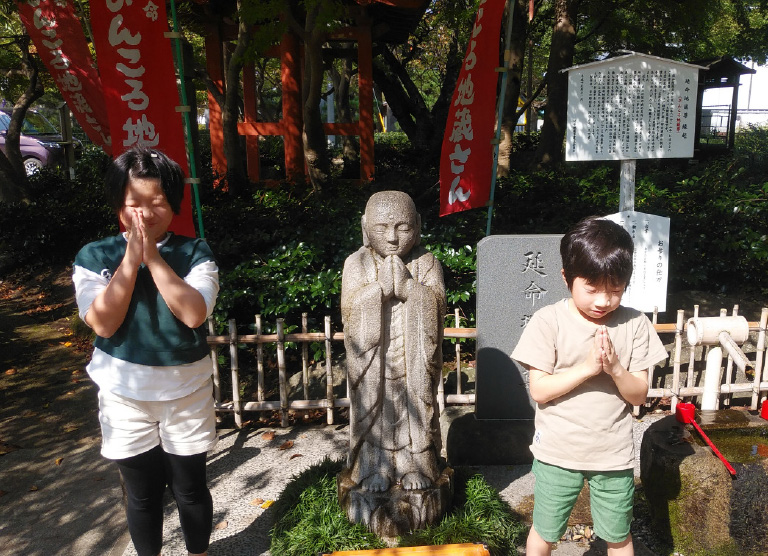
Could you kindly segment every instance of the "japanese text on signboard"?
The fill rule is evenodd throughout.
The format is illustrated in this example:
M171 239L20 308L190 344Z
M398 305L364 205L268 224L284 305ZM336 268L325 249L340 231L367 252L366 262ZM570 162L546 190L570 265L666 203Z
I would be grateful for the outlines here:
M569 91L566 160L618 160L692 156L693 149L696 95L698 84L698 73L695 67L677 63L668 63L659 59L638 59L634 55L576 67L569 71Z

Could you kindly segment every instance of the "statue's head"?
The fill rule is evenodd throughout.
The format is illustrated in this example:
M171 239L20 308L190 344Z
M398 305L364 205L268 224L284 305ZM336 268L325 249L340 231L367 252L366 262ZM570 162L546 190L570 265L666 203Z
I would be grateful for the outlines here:
M365 246L373 249L378 255L385 257L390 255L405 256L416 246L420 243L420 235L421 219L410 196L404 192L394 191L381 191L371 196L366 206L362 221L363 242Z

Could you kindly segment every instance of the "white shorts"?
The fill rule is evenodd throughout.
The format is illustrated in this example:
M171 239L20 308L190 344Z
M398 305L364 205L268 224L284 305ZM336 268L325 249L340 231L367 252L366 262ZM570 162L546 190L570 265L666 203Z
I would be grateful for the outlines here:
M160 445L165 452L176 455L196 455L213 449L217 441L214 399L212 395L212 384L210 379L200 388L188 396L179 399L164 401L139 401L99 390L99 417L102 433L102 455L109 459L122 459L138 455Z

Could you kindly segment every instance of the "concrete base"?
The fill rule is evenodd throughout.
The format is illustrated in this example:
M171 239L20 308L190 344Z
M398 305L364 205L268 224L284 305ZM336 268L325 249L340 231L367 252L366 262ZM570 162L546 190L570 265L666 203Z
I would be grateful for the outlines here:
M450 467L444 469L434 486L426 489L404 490L398 485L392 486L387 492L373 492L365 491L349 479L350 470L346 468L340 472L337 478L339 503L352 523L361 523L378 536L385 539L394 538L439 522L450 506L453 492L453 471Z
M532 463L533 457L529 449L534 433L534 420L477 420L472 406L451 406L445 408L440 418L443 441L443 455L451 466L470 465L515 465Z

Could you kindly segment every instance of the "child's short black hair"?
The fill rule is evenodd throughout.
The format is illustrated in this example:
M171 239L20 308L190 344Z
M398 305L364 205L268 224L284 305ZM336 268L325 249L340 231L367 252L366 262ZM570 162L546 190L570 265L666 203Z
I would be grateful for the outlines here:
M130 178L155 178L160 179L162 189L174 213L179 214L184 191L184 174L179 164L174 161L162 152L148 147L139 146L131 148L117 157L108 168L105 178L105 188L107 201L114 210L118 211L124 206L126 186Z
M634 244L630 235L620 224L593 216L584 219L579 222L565 234L561 241L560 247L564 276L570 290L576 277L584 278L589 284L598 285L621 286L626 287L629 283L633 269L633 256Z

